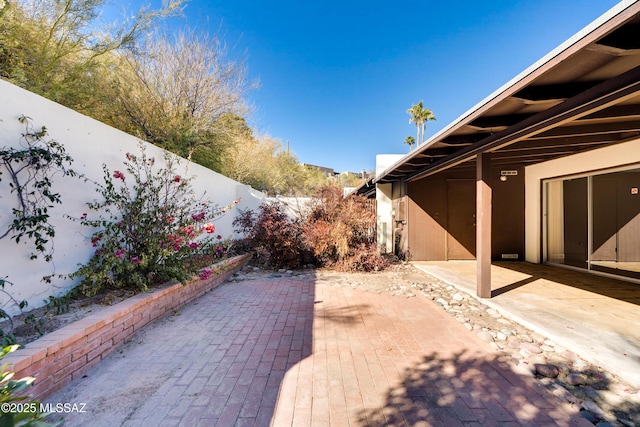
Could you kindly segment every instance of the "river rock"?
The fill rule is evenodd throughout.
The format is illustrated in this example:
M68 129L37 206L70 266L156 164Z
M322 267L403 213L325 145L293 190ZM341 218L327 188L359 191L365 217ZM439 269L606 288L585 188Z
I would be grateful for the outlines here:
M442 298L438 298L437 300L436 298L436 303L440 304L441 306L445 307L449 305L447 301Z
M522 343L521 344L521 348L527 350L533 354L538 354L542 353L542 349L538 346L534 344L528 342L524 342Z
M582 408L583 408L588 411L600 418L604 418L604 412L595 402L588 400L587 400L582 403Z
M508 344L510 348L516 349L520 348L521 343L519 339L518 338L514 336L510 336L509 338L508 336Z
M533 340L530 335L529 335L525 333L521 333L520 335L520 339L524 342L529 343L533 343Z
M573 386L582 385L586 384L586 379L583 374L575 373L570 373L567 377L567 383Z
M495 342L494 341L493 337L489 332L485 331L479 331L477 334L478 337L482 340L489 343Z
M556 366L549 364L535 364L534 366L537 373L545 377L550 378L556 378L559 374L559 370Z

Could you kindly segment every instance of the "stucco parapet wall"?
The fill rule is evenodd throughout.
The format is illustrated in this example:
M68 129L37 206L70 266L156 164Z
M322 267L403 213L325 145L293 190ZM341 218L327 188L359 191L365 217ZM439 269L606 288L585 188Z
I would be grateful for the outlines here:
M226 281L232 275L246 265L251 260L251 255L242 255L220 262L212 267L213 275L205 280L197 280L184 285L177 283L169 283L150 293L138 294L31 342L21 349L8 355L4 360L15 373L15 379L30 376L36 378L33 386L27 392L36 399L42 400L77 378L81 377L85 372L119 347L131 336L141 328L168 313L203 295Z

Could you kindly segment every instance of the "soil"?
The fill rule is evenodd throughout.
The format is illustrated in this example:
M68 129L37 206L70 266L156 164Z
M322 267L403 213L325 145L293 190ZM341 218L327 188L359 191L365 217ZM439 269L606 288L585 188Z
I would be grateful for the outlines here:
M67 305L50 305L27 311L12 317L13 325L13 333L16 344L25 345L43 336L119 302L133 295L132 291L110 290L91 297L80 297L70 300ZM11 332L11 324L7 319L0 323L0 330L7 335ZM32 321L26 320L31 317Z

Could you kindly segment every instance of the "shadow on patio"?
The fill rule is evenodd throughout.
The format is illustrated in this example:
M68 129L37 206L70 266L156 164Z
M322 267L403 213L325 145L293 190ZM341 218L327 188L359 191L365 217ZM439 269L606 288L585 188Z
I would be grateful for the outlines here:
M359 422L361 426L440 425L460 425L464 423L478 423L482 425L498 425L514 423L518 425L568 425L566 418L559 410L554 396L548 401L544 395L551 396L542 386L532 387L529 380L513 374L505 363L493 359L489 359L463 351L452 355L433 352L424 356L420 362L406 369L399 384L389 389L386 393L384 407L377 409L359 411ZM618 415L640 413L640 406L627 401L621 401L618 406ZM610 387L605 379L602 384L604 391ZM566 410L573 411L566 403Z
M481 300L483 303L499 311L504 315L545 336L589 361L619 376L636 387L640 387L640 285L578 271L546 265L523 262L494 262L490 271L494 298ZM476 276L476 261L446 261L442 262L414 262L417 268L470 294L475 296Z
M525 262L495 262L491 264L498 267L527 275L528 277L520 281L501 286L491 292L493 297L538 280L545 280L615 299L640 306L640 285L617 279L590 274L586 272L552 266L544 264L536 264Z

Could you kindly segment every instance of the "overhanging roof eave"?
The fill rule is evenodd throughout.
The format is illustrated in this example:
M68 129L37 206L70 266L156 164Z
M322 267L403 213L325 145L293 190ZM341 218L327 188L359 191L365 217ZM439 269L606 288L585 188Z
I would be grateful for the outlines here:
M563 43L472 107L443 129L430 138L413 152L408 154L386 169L376 178L376 182L392 182L386 179L394 170L405 164L415 157L423 154L433 145L441 141L461 127L468 124L498 104L513 95L559 63L600 38L613 28L620 25L635 15L640 12L640 3L636 0L623 0ZM459 151L465 151L464 147Z

